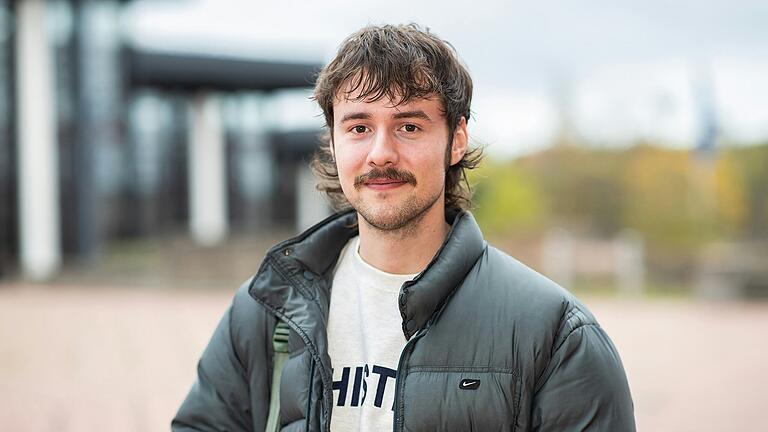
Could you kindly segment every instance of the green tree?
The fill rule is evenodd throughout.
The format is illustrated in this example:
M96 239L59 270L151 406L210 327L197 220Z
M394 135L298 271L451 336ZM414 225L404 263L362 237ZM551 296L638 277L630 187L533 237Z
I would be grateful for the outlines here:
M514 162L503 164L495 164L488 159L482 169L472 175L473 182L477 183L475 190L475 214L479 222L487 234L496 235L516 234L538 230L546 223L546 217L548 212L546 196L539 188L536 179Z

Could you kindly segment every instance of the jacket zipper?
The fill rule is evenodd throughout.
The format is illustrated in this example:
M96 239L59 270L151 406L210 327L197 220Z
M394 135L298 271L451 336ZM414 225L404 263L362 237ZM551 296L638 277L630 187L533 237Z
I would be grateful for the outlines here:
M402 418L401 409L402 390L404 385L405 377L405 370L404 365L406 361L406 356L410 356L412 347L416 340L423 336L427 329L427 326L417 332L406 344L399 358L397 375L396 379L395 402L395 408L393 426L393 432L397 432L404 422L404 418Z

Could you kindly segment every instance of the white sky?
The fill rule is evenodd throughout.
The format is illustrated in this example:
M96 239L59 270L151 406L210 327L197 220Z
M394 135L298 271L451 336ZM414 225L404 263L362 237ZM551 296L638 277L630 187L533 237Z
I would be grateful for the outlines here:
M339 0L260 2L249 0L141 0L128 9L126 31L135 44L164 48L273 58L327 61L345 36L367 24L415 22L425 25L454 45L472 73L475 87L471 133L498 155L518 155L546 145L557 132L564 117L575 134L599 145L622 145L640 138L656 139L677 147L691 147L700 131L701 101L711 101L723 136L730 141L751 142L768 139L768 1L683 0L545 1L534 2L482 0L467 2L424 1L352 2ZM310 117L307 121L316 123L315 110L309 103L289 110L292 118Z

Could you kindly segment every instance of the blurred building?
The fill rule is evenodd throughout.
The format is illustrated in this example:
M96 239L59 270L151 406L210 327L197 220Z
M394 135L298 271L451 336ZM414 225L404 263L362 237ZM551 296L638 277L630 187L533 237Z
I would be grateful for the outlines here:
M18 267L28 277L43 279L55 274L64 259L89 260L99 255L108 241L186 231L199 243L209 245L223 241L229 231L267 229L278 224L300 227L328 210L314 195L306 163L318 142L319 126L276 126L270 114L289 91L302 95L311 87L319 65L311 62L222 57L212 53L169 52L128 45L121 33L121 11L128 1L64 0L0 0L0 276Z

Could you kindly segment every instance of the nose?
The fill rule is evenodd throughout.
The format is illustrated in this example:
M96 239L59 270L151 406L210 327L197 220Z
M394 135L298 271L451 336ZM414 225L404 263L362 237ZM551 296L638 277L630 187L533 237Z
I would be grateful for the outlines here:
M372 167L384 167L390 164L395 166L398 162L399 157L395 140L393 138L386 130L380 130L374 135L370 149L370 150L367 156L367 164Z

